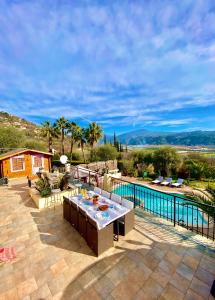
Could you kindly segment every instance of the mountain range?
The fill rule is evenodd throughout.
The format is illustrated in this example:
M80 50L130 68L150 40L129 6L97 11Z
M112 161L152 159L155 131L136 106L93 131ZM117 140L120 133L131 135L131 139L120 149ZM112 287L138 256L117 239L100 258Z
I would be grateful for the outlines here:
M146 145L144 144L157 145L167 144L174 145L183 145L190 146L203 145L201 146L210 145L215 145L215 131L204 131L198 130L200 131L180 132L159 132L149 131L145 129L141 129L139 130L133 131L119 135L118 134L117 139L121 144L136 145Z
M144 129L139 129L119 135L118 134L117 139L120 143L130 145L147 145L145 144L154 145L161 145L168 144L173 145L200 146L215 145L215 131L201 131L179 132L159 132L151 131ZM27 136L31 136L33 138L38 138L40 130L39 126L31 122L21 118L17 116L12 115L6 112L0 112L0 127L14 127L24 132ZM113 136L107 136L107 139L113 141Z

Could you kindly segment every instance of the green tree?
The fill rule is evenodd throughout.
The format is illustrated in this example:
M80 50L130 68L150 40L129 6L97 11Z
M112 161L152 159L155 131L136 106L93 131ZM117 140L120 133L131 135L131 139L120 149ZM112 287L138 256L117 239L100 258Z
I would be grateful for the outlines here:
M36 150L45 151L47 151L47 147L45 142L36 140L34 139L30 139L26 141L24 145L25 145L25 148Z
M102 145L96 148L93 152L91 156L92 157L94 161L103 161L112 160L116 159L118 154L116 148L112 146L107 144L108 145Z
M86 130L85 134L87 142L88 142L92 149L93 149L96 144L98 143L99 139L103 136L103 132L101 126L96 123L97 122L93 122L91 123L90 123L88 128Z
M57 138L59 133L57 128L51 125L50 121L47 121L42 124L41 133L42 137L45 137L47 139L48 145L48 151L51 152L52 150L52 148L53 138Z
M19 130L12 127L9 127L5 128L0 128L0 151L2 152L6 152L12 149L18 148L20 147L24 147L25 142L26 138L24 134Z
M107 138L105 134L104 135L103 141L106 146L107 143Z
M70 122L72 123L68 123L67 130L67 131L70 135L70 160L74 159L73 158L73 148L75 143L79 141L80 141L80 139L81 127L76 124L75 122Z
M84 147L86 143L86 138L87 132L86 134L86 129L82 128L81 129L78 133L77 136L77 140L81 149L83 157L84 163L86 163L85 155L84 151Z
M174 148L168 147L162 147L161 149L155 150L153 158L153 164L155 168L155 172L160 174L163 176L170 176L174 171L175 173L180 161L180 160L179 156Z
M63 117L61 117L54 123L54 127L60 131L61 143L61 154L64 154L64 145L65 133L68 126L68 120Z
M113 144L117 151L120 152L120 146L118 141L117 140L116 133L114 130L114 139Z

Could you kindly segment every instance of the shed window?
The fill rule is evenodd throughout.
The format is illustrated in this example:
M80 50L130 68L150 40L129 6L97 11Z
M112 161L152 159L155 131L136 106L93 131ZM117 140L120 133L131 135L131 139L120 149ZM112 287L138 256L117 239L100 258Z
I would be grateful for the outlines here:
M12 158L11 159L12 167L12 171L23 171L24 169L24 157L14 157Z
M36 156L34 158L34 167L42 167L42 157Z

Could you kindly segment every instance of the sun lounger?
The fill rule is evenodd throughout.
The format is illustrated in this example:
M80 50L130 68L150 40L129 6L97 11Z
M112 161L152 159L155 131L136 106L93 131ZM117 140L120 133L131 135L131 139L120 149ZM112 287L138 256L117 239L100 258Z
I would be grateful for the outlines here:
M183 183L183 179L179 178L176 183L174 183L170 184L174 187L180 187Z
M163 178L164 177L160 176L159 177L151 182L154 184L160 184L162 182Z
M170 184L171 184L172 178L165 178L167 179L160 184L166 186Z

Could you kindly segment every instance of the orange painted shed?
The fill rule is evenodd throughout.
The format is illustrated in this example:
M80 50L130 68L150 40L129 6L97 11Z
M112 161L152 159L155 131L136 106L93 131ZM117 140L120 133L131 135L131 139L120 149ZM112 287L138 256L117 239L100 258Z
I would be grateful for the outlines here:
M0 155L0 178L3 177L14 178L21 177L25 177L29 176L34 177L41 167L46 171L50 171L51 167L51 160L52 154L50 153L36 150L26 149L18 149Z

